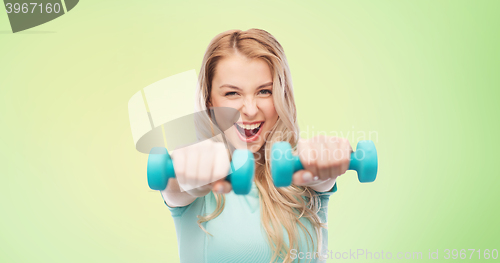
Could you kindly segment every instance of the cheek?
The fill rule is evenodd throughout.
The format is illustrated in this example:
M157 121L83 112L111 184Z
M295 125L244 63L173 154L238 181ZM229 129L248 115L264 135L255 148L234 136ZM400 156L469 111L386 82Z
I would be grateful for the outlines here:
M266 121L276 121L278 117L278 115L274 106L272 99L270 99L261 105L261 107L260 107L264 114L266 119Z
M210 101L212 106L215 107L220 107L220 101L217 97L213 96L211 97L211 101Z

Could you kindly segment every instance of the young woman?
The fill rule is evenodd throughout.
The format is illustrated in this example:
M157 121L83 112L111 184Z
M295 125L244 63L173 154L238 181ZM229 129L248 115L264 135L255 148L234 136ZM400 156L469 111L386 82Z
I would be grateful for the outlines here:
M318 137L300 141L290 72L283 48L273 36L264 30L252 29L246 31L232 30L217 35L210 43L205 53L199 76L198 109L206 110L212 107L226 107L238 110L240 115L237 123L225 131L225 143L209 140L176 150L172 154L177 180L172 178L162 195L174 219L181 262L316 262L321 262L319 253L326 252L328 235L326 230L328 201L337 176L345 173L349 165L349 158L352 148L347 140L334 137ZM230 183L224 180L230 169L227 144L231 145L230 149L247 148L254 153L256 169L254 181L250 194L241 196L232 192ZM291 187L275 188L270 171L270 152L273 142L287 141L295 148L305 169L294 173ZM306 87L313 92L315 87Z

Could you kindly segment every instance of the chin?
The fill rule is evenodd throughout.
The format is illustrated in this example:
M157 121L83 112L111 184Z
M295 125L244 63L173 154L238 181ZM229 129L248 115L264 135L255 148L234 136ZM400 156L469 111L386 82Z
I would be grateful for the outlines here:
M248 150L249 150L253 153L255 153L259 151L263 145L263 143L257 143L259 144L254 144L248 145Z

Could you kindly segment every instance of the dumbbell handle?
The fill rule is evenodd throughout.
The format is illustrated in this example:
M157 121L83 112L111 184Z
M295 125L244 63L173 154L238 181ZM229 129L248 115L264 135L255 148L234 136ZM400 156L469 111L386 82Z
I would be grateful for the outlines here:
M348 170L353 170L357 171L357 167L359 163L359 160L355 158L355 152L352 152L350 156L350 161ZM294 173L300 170L302 170L305 168L300 160L299 156L295 156L295 154L293 157Z
M352 152L351 154L349 166L348 170L356 170L358 163L359 165L359 160L355 158L355 152ZM300 160L299 156L293 156L294 172L295 173L296 171L303 170L304 168ZM330 191L335 193L337 190L337 184L335 183L332 190Z
M172 160L166 149L162 147L156 147L151 150L148 160L147 174L148 176L148 184L151 189L160 191L165 189L170 178L176 178L175 172ZM237 194L247 194L250 190L254 174L254 165L253 154L247 150L235 150L233 154L233 159L231 163L231 169L232 173L225 177L225 180L231 183L234 191Z
M363 183L369 182L373 182L376 178L377 170L377 156L375 148L372 141L361 141L357 147L357 151L351 153L349 165L348 170L352 170L357 171L359 181ZM294 155L293 158L294 172L305 169L300 160L299 156Z
M156 148L158 149L154 149L156 152L151 151L148 161L148 167L147 171L148 175L148 184L151 189L160 191L164 190L170 178L176 178L173 162L168 153L166 149ZM155 174L163 174L163 180L156 180ZM224 179L230 182L230 174Z
M304 168L298 156L294 156L292 153L292 148L288 142L278 142L273 145L271 156L272 156L271 171L274 183L276 187L286 187L290 185L292 181L293 173ZM376 178L378 166L377 153L373 141L366 140L358 142L356 152L352 152L350 156L349 170L355 170L358 174L358 180L363 183L368 182L373 182Z

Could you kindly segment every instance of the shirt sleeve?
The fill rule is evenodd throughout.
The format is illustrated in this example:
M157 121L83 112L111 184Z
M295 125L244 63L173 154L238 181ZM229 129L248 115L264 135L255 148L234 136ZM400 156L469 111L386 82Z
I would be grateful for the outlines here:
M323 192L317 192L320 197L323 198L328 198L334 193L338 190L337 189L336 181L334 185L329 191Z
M337 191L336 181L334 185L329 191L321 192L316 192L320 198L320 208L318 212L318 215L322 223L326 223L327 221L328 204L330 199L330 196ZM321 229L324 233L322 234L328 236L326 229ZM323 241L327 242L327 238Z

